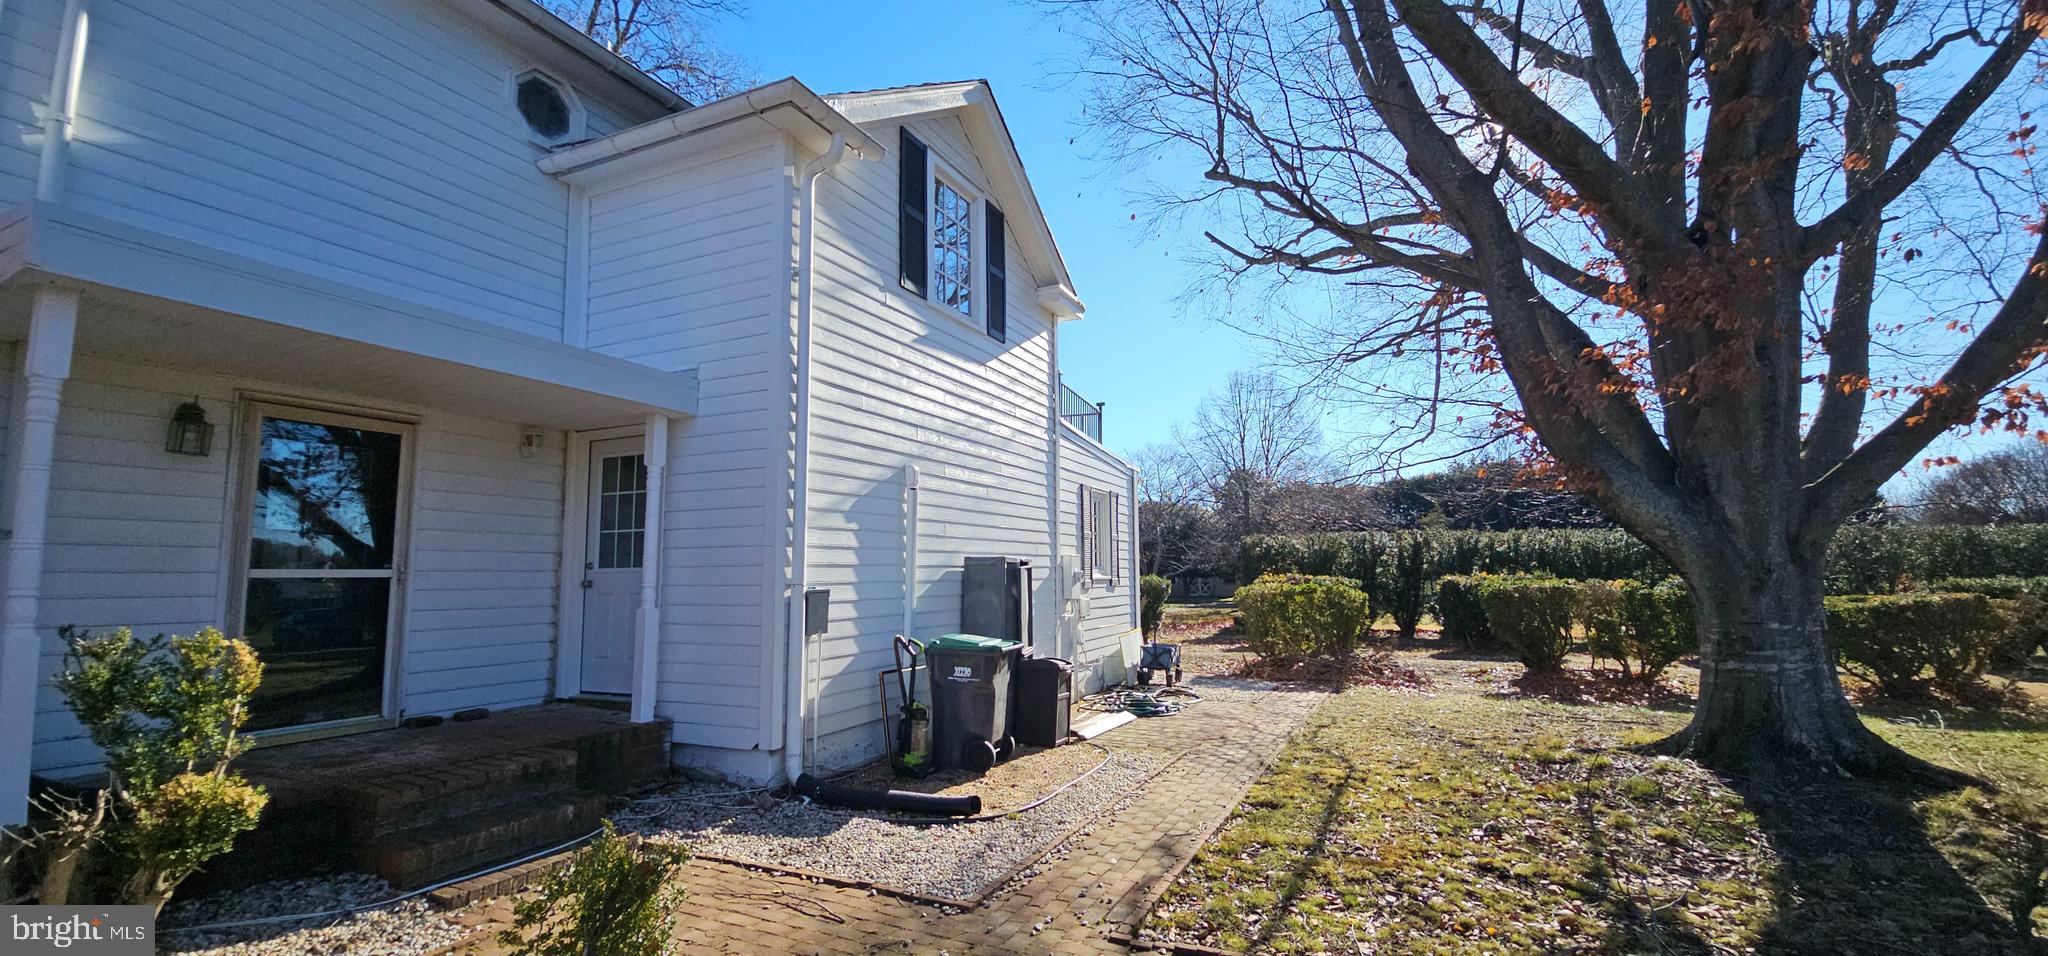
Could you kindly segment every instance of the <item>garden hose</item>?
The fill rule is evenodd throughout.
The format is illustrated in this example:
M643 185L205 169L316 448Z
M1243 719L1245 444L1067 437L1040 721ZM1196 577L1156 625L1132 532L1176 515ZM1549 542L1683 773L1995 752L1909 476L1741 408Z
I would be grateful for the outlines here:
M1085 697L1082 705L1088 709L1103 712L1127 712L1139 717L1175 716L1188 706L1201 701L1200 695L1181 687L1168 687L1155 690L1139 690L1123 685Z

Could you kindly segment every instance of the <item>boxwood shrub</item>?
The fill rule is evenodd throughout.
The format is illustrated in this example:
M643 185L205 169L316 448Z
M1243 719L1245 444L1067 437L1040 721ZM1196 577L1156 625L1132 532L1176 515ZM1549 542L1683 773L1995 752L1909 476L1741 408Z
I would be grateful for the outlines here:
M1147 574L1140 579L1140 611L1141 633L1148 639L1156 638L1163 616L1163 609L1171 590L1171 581L1162 575Z
M1492 575L1475 574L1471 575L1448 575L1436 581L1433 611L1445 639L1467 650L1482 650L1498 648L1499 642L1488 626L1484 607L1479 598L1479 589Z
M1288 575L1264 575L1252 584L1240 587L1235 596L1247 642L1253 652L1265 657L1297 658L1317 656L1341 657L1351 654L1361 636L1369 631L1372 618L1369 599L1356 580L1332 576Z
M1512 649L1531 672L1540 673L1560 670L1572 643L1572 626L1581 595L1580 582L1524 575L1504 575L1487 579L1479 586L1479 595L1491 632Z
M1934 592L1955 592L1981 594L1989 598L2001 621L2001 638L1993 656L1993 667L2017 667L2025 665L2037 650L2048 644L2048 577L2009 576L1939 579L1928 584L1926 590Z
M1908 593L1892 595L1853 595L1828 597L1825 602L1828 639L1844 669L1873 681L1884 694L1908 692L1929 681L1942 689L1962 689L1974 683L1989 666L2004 633L2004 622L1985 595L1962 593Z
M1671 577L1655 583L1628 581L1619 583L1622 639L1621 656L1626 672L1632 663L1634 676L1644 680L1655 680L1663 670L1682 657L1697 650L1697 638L1691 594L1681 578Z

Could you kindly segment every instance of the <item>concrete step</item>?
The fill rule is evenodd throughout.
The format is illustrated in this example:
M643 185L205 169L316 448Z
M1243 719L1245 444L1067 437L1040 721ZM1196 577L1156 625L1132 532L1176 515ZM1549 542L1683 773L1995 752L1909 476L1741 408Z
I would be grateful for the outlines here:
M613 799L597 791L570 789L501 805L465 818L453 818L378 836L358 845L359 864L401 889L411 889L562 843L596 829Z

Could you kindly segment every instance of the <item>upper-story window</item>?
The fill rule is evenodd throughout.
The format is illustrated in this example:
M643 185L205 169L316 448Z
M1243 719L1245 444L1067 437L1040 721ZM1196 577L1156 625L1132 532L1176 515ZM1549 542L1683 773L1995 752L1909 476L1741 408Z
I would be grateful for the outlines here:
M979 198L967 182L929 152L928 148L906 128L899 135L899 283L905 290L950 311L954 316L980 325L997 342L1007 341L1007 288L1005 219L994 203Z
M582 118L580 105L566 86L546 75L536 71L527 71L514 78L512 93L516 109L528 128L532 138L541 143L551 145L580 137Z
M942 177L935 179L932 203L932 300L966 315L973 315L973 206L961 193Z

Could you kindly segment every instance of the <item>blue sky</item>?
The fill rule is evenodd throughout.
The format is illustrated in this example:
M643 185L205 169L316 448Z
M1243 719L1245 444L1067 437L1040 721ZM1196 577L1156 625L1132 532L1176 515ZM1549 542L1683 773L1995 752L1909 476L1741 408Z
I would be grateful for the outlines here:
M1198 233L1147 236L1130 196L1153 180L1189 181L1200 169L1111 169L1097 157L1081 124L1083 88L1064 79L1076 50L1040 5L1024 0L971 0L942 3L925 0L825 4L809 0L749 0L745 17L723 21L716 41L749 62L761 81L793 75L822 93L981 77L990 80L1089 315L1062 328L1061 360L1069 385L1091 400L1106 403L1105 443L1123 454L1166 438L1174 424L1190 417L1201 397L1222 385L1231 371L1261 365L1261 344L1177 300L1189 284L1185 258L1202 241ZM1961 441L1949 435L1927 453L1973 456L2007 443L2001 435ZM1886 488L1892 495L1904 494L1924 478L1917 465ZM1347 431L1332 419L1325 432Z
M1116 176L1092 159L1080 125L1080 91L1060 83L1061 58L1072 44L1036 7L1024 4L907 2L844 4L751 0L744 20L727 21L718 41L749 61L763 81L792 74L820 93L979 77L990 81L1088 312L1086 318L1062 327L1061 357L1068 384L1092 401L1106 403L1105 442L1122 453L1164 438L1175 421L1188 416L1202 395L1220 386L1232 370L1254 364L1252 340L1201 315L1184 315L1175 300L1186 285L1182 237L1146 240L1124 195L1141 181Z

